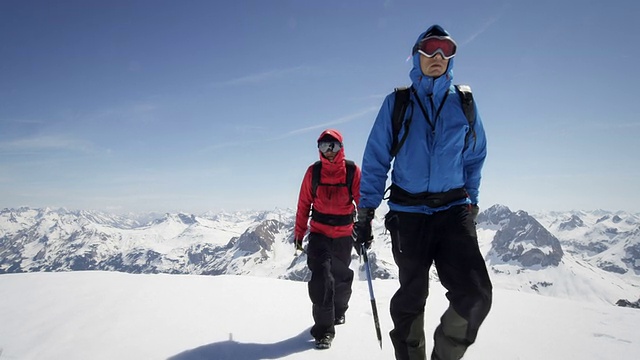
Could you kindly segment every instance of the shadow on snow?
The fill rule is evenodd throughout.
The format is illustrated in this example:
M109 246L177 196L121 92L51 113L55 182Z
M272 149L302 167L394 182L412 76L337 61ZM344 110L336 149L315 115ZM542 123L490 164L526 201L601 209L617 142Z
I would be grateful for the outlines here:
M261 344L257 343L242 343L231 340L204 345L193 349L182 352L167 359L168 360L233 360L238 359L249 360L272 359L282 358L291 354L313 349L312 339L309 332L310 328L307 328L299 334L291 338L274 343Z

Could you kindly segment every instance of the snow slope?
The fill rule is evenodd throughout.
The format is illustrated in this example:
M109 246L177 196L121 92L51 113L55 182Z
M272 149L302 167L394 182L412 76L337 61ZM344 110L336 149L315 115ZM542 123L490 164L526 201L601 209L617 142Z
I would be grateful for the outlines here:
M138 275L113 272L9 273L0 277L0 360L65 359L121 359L221 360L290 359L393 359L393 351L388 335L391 325L388 309L390 299L397 287L397 280L377 280L373 281L383 335L383 350L379 348L375 335L366 281L356 281L346 324L338 327L333 347L325 351L314 350L308 332L312 323L306 283L251 276L209 276L152 274ZM495 289L493 308L481 330L477 342L467 353L466 360L495 359L501 360L634 359L640 355L640 333L636 330L640 319L640 310L547 297L504 289ZM427 307L426 326L429 347L433 346L430 337L447 305L440 285L434 281Z

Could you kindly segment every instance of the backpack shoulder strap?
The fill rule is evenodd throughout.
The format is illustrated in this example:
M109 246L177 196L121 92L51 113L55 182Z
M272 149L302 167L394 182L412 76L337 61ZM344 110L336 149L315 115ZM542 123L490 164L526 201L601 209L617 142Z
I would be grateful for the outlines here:
M352 185L355 174L355 168L356 166L354 162L350 160L345 160L346 168L346 186L347 186L351 201L353 201L353 198Z
M322 165L321 161L317 161L313 164L312 173L312 199L316 197L317 188L320 182L321 173L321 169Z
M405 123L405 132L402 139L398 140L398 137L403 124L406 111L410 101L410 95L411 87L394 88L395 98L394 107L392 117L393 140L390 153L394 157L395 157L404 143L408 134L409 126L411 121L410 117Z
M465 138L465 148L468 143L469 136L473 136L474 142L474 147L475 149L476 137L474 128L474 124L476 116L475 106L472 92L470 86L462 84L459 84L454 86L460 98L462 106L462 109L469 124L470 129Z
M355 170L356 166L354 162L350 160L345 160L346 170L346 184L340 184L337 186L347 186L351 200L353 200L352 186L353 180L355 176ZM313 164L312 173L312 197L315 199L317 192L318 185L320 184L322 163L321 161L317 161Z

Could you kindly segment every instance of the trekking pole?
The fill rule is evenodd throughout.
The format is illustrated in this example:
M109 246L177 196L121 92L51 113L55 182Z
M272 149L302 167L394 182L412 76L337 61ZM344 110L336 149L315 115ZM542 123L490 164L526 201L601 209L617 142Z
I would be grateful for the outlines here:
M361 253L363 256L365 266L365 270L367 277L368 287L369 291L372 310L375 328L380 347L382 350L382 340L381 331L379 323L379 319L377 310L377 306L375 300L372 283L370 266L369 265L368 258L365 245L361 243Z

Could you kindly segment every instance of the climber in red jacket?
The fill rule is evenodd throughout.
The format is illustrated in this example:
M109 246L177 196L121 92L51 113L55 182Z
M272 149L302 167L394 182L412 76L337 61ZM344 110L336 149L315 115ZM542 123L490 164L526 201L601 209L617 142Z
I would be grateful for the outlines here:
M351 287L354 275L353 271L349 268L353 244L352 231L355 210L360 199L360 169L351 161L345 159L342 135L337 130L329 129L323 132L318 139L318 145L320 160L307 169L301 187L298 201L294 237L296 248L302 250L302 242L309 226L307 253L307 264L312 274L311 279L308 283L309 296L312 302L312 312L315 323L311 329L311 334L316 340L316 347L320 349L328 349L335 334L334 326L345 323L345 314L352 291Z

